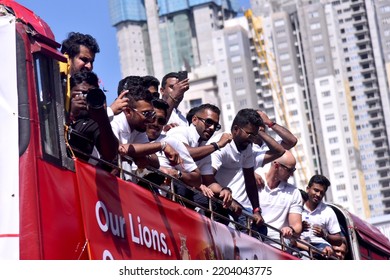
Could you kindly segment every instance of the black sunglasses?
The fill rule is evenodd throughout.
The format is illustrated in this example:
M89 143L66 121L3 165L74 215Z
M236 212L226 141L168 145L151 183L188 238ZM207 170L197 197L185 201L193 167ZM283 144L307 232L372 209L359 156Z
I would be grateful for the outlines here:
M290 168L287 166L279 162L277 163L284 168L284 169L290 173L292 173L297 170L296 169L295 167Z
M209 127L214 126L215 131L217 131L221 129L221 125L218 123L213 121L212 119L208 118L206 119L196 116L198 119L202 121L205 125Z
M147 111L140 111L134 108L132 109L138 113L142 114L146 119L150 120L155 118L156 114L157 113L153 110Z

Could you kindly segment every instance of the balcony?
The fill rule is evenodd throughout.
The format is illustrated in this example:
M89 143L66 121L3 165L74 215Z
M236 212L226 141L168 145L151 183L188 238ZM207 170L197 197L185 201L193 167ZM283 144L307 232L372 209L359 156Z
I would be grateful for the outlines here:
M378 103L372 103L369 105L368 106L367 112L371 115L372 114L381 112L382 108L381 107Z

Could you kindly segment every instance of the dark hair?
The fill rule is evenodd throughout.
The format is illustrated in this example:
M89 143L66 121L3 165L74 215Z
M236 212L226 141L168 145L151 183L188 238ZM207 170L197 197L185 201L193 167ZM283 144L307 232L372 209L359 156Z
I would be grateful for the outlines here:
M232 128L236 125L241 128L249 124L253 125L257 127L264 126L263 121L259 114L258 114L256 110L248 108L244 109L241 109L237 114L234 119L232 124Z
M298 190L300 191L303 202L306 202L308 199L308 193L305 191L301 189Z
M194 107L192 108L188 111L188 112L186 116L186 118L188 122L188 124L191 124L192 122L192 118L196 113L197 112L199 107Z
M99 88L99 80L97 75L93 72L86 71L82 71L74 74L70 77L70 88L72 88L77 85L82 84L80 83L85 82L94 87Z
M161 87L164 88L165 88L167 81L168 78L177 78L178 80L179 76L177 72L171 72L167 74L163 77L161 84Z
M204 104L203 104L197 107L196 113L199 112L203 112L208 109L209 110L213 111L214 112L219 115L220 115L220 109L216 106L212 104L208 103Z
M76 55L80 53L80 45L82 45L89 49L91 52L95 54L100 52L100 49L98 44L95 38L88 34L84 34L77 32L70 32L68 35L67 39L65 39L62 43L61 52L64 54L68 54L70 58L74 58Z
M325 176L317 174L317 175L312 176L308 183L308 187L310 188L314 183L317 184L321 185L325 187L325 190L326 192L331 183L330 182Z
M129 105L131 108L135 108L136 106L136 102L141 100L150 103L152 103L153 97L149 90L146 89L142 86L133 86L128 88L128 92L125 95L125 97L129 98Z
M165 115L166 116L167 116L167 112L169 108L169 105L165 100L161 99L154 99L152 102L152 103L154 107L154 108L159 109L164 111Z
M157 78L153 76L147 75L142 77L143 80L142 85L146 88L148 89L151 85L152 86L158 89L160 82Z
M143 86L143 78L140 76L128 76L119 81L117 91L118 96L120 95L122 91L127 90L128 90L132 87Z

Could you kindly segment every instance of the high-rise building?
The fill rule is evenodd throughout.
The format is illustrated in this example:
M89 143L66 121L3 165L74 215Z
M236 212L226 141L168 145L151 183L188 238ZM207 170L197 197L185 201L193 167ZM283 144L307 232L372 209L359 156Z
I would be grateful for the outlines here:
M298 161L295 183L303 189L312 175L319 173L326 175L332 181L332 187L327 193L327 200L342 205L354 213L364 218L377 217L390 213L390 163L389 154L390 136L389 84L390 78L390 0L341 0L337 1L323 0L285 0L281 1L251 0L253 15L246 12L246 17L237 17L240 9L236 1L129 1L109 0L112 23L116 27L123 76L133 74L139 75L152 74L161 79L165 73L186 69L190 71L191 93L185 97L181 105L185 112L192 107L207 102L213 103L221 108L223 128L228 129L237 111L244 107L261 108L273 119L289 128L300 140L293 151Z
M389 74L388 70L390 33L386 32L389 23L390 1L377 0L371 1L353 0L323 1L250 1L260 17L272 19L272 48L267 50L274 53L284 98L287 116L283 116L288 122L306 126L307 130L298 134L300 141L306 141L305 147L310 148L310 152L305 154L305 162L313 166L312 172L319 172L329 177L332 183L331 195L326 196L328 200L342 205L357 215L367 218L390 214L390 206L389 113ZM297 120L292 116L301 116Z
M133 74L143 75L150 74L160 79L168 72L184 69L190 71L194 68L214 64L214 56L211 41L213 31L223 28L224 21L235 16L239 11L238 1L234 0L159 0L109 0L112 26L116 26L122 76Z

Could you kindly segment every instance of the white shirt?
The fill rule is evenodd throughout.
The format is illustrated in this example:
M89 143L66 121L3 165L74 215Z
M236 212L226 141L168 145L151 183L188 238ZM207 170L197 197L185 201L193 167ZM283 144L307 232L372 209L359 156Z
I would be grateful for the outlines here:
M175 107L172 111L171 115L169 119L168 124L175 123L176 123L180 126L188 127L189 126L188 122L186 118L181 112L181 111L176 108Z
M266 223L280 230L280 229L284 227L289 226L288 219L288 215L291 213L302 214L302 203L300 191L294 186L286 182L280 182L278 186L271 190L267 185L263 188L259 190L259 196L260 206L262 210L262 215ZM274 239L279 239L280 235L278 232L268 228L268 236Z
M303 206L302 221L307 221L311 225L315 224L320 225L325 229L331 234L341 233L341 231L337 217L333 209L321 201L313 211L309 210L306 205ZM325 243L330 244L321 237L316 237L311 229L308 231L303 231L301 234L301 238L311 243Z
M200 137L195 127L192 123L189 127L182 126L178 126L170 129L167 133L167 135L175 138L187 145L191 147L198 147L206 144L205 140L199 143ZM200 160L196 161L196 165L197 165L200 171L201 175L209 175L213 174L213 170L211 164L211 159L210 154Z
M150 143L149 142L148 138L145 132L140 132L136 130L131 130L131 129L127 121L125 113L121 112L120 114L114 116L112 121L110 122L113 132L118 139L120 144L146 143ZM130 172L137 169L137 167L134 163L130 164L123 160L122 165L123 169ZM125 175L125 179L128 180L132 177L126 174Z
M182 172L187 172L187 173L191 172L197 168L197 166L193 159L190 155L188 150L183 143L176 138L169 136L164 135L160 135L154 142L159 142L164 141L173 147L180 155L183 161L183 163L175 166L175 170L179 170ZM159 160L160 166L168 168L173 168L170 164L164 153L165 152L160 151L155 154L157 155Z
M234 141L232 141L221 149L216 151L211 154L212 167L217 171L215 177L218 183L222 186L231 188L233 198L245 208L252 209L252 205L247 194L245 186L245 181L243 172L243 168L254 168L254 161L252 149L252 145L248 145L245 151L239 152ZM211 138L208 142L218 142L222 135L222 133Z

